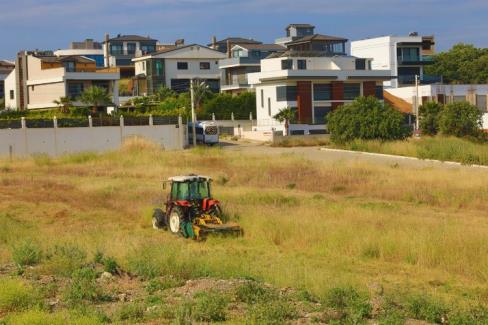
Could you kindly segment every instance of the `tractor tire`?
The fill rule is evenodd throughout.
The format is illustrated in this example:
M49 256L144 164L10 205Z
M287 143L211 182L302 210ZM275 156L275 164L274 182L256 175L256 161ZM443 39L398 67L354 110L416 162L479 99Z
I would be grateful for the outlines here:
M177 235L181 235L182 231L181 229L181 225L184 219L184 215L183 211L180 207L176 206L171 209L170 213L166 217L166 223L168 228L171 233Z
M164 212L163 213L162 209L157 208L153 210L152 224L154 229L161 229L166 228L166 220Z
M212 216L216 217L222 220L223 215L221 207L219 205L215 205L211 207L208 213Z

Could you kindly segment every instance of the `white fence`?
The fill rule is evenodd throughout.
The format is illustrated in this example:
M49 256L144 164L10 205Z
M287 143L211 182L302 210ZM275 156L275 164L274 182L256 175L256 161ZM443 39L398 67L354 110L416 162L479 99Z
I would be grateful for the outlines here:
M483 116L482 123L483 121L483 129L488 130L488 113L485 113Z
M73 153L87 151L95 151L100 152L119 148L123 142L127 139L135 136L145 138L157 144L166 149L183 149L187 143L186 134L180 118L178 124L158 125L124 126L123 121L119 126L81 127L58 127L54 122L54 127L48 128L26 128L24 119L21 129L0 129L0 156L26 156L39 153L54 156L69 153Z

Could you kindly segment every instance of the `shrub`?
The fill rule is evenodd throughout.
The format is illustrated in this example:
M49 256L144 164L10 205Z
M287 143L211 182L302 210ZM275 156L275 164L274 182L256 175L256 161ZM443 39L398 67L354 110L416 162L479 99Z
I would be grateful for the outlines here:
M351 103L340 107L328 115L328 128L331 133L331 140L338 143L342 143L358 139L375 139L386 140L403 139L410 135L410 129L404 123L404 118L402 114L391 107L381 102L377 99L373 97L360 97Z
M457 102L446 105L445 107L440 115L439 124L439 128L442 133L446 135L452 135L458 137L480 137L481 131L482 121L481 123L482 113L478 108L466 102Z
M209 322L224 321L226 318L226 311L228 303L228 298L220 292L214 291L207 292L200 292L195 295L195 302L192 311L192 316L194 320L199 321Z
M119 270L119 267L115 259L111 257L107 257L103 259L103 261L104 271L113 274L117 274L119 273L118 268Z
M429 101L419 107L420 118L419 119L419 126L422 134L429 135L436 135L439 130L439 117L441 112L443 108L442 104L435 102Z
M343 320L348 322L357 323L364 319L369 318L372 310L368 295L360 294L357 290L351 287L336 287L338 288L333 288L328 291L325 300L325 304L329 307L336 309L343 315Z
M150 280L146 286L146 291L150 294L152 294L158 291L178 287L183 285L185 281L172 277L163 277L165 278L158 279L154 279Z
M25 312L11 315L6 318L7 322L6 323L10 325L47 325L45 324L54 325L62 325L66 324L79 325L95 325L104 323L98 317L87 315L70 314L62 313L51 313L40 310L30 310Z
M448 309L442 302L436 300L431 297L427 297L424 295L414 295L407 298L406 303L406 309L409 316L414 318L436 323L443 323L443 321L446 317Z
M80 269L73 272L71 282L66 291L65 294L66 299L72 304L75 305L85 300L90 301L95 301L99 300L102 296L100 289L97 287L96 278L96 272L91 268L85 268Z
M144 308L142 304L138 303L128 303L119 307L114 314L114 318L120 321L125 321L127 320L133 322L143 319L144 315Z
M56 245L52 251L46 256L46 263L42 266L50 272L64 276L70 276L74 271L79 269L85 265L86 261L86 254L84 250L73 244L65 244L61 245Z
M213 112L217 119L230 119L233 112L235 119L248 119L251 112L256 117L256 102L255 93L247 92L236 96L233 96L229 94L222 93L213 95L212 97L203 103L202 111L199 117L203 117L209 120L212 116Z
M240 286L236 290L236 296L239 301L244 302L250 304L255 304L261 302L278 299L278 295L276 291L271 288L268 288L254 281L250 281Z
M42 303L40 297L35 293L31 287L25 284L21 280L7 279L0 279L0 314L6 312L21 311L32 307L36 305L40 306Z
M283 300L279 299L277 300L273 300L254 305L248 311L248 317L253 323L260 324L266 324L270 325L277 324L284 324L288 320L296 318L297 314L296 309L289 303Z
M41 249L37 245L30 241L24 241L19 244L12 246L12 259L17 266L21 268L25 266L35 265L40 262L41 256Z

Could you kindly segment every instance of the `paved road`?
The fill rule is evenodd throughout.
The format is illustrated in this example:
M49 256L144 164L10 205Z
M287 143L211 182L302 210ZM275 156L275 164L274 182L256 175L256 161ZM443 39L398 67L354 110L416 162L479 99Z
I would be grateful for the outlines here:
M458 169L475 169L488 172L488 166L470 166L462 165L457 163L443 162L432 160L424 160L408 157L403 157L388 155L374 154L316 147L296 147L292 148L272 147L254 142L242 142L224 141L221 146L226 150L242 152L244 153L264 155L272 155L293 154L311 160L315 160L333 162L365 162L375 164L380 164L390 166L396 165L414 168L435 168Z

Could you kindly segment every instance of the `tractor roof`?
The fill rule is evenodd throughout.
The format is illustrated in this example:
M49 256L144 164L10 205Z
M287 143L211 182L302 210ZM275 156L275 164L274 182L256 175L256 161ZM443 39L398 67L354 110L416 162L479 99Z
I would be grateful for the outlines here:
M212 179L208 176L198 175L183 175L181 176L177 176L169 177L168 180L174 182L181 182L194 181L203 180L201 179L208 181Z

